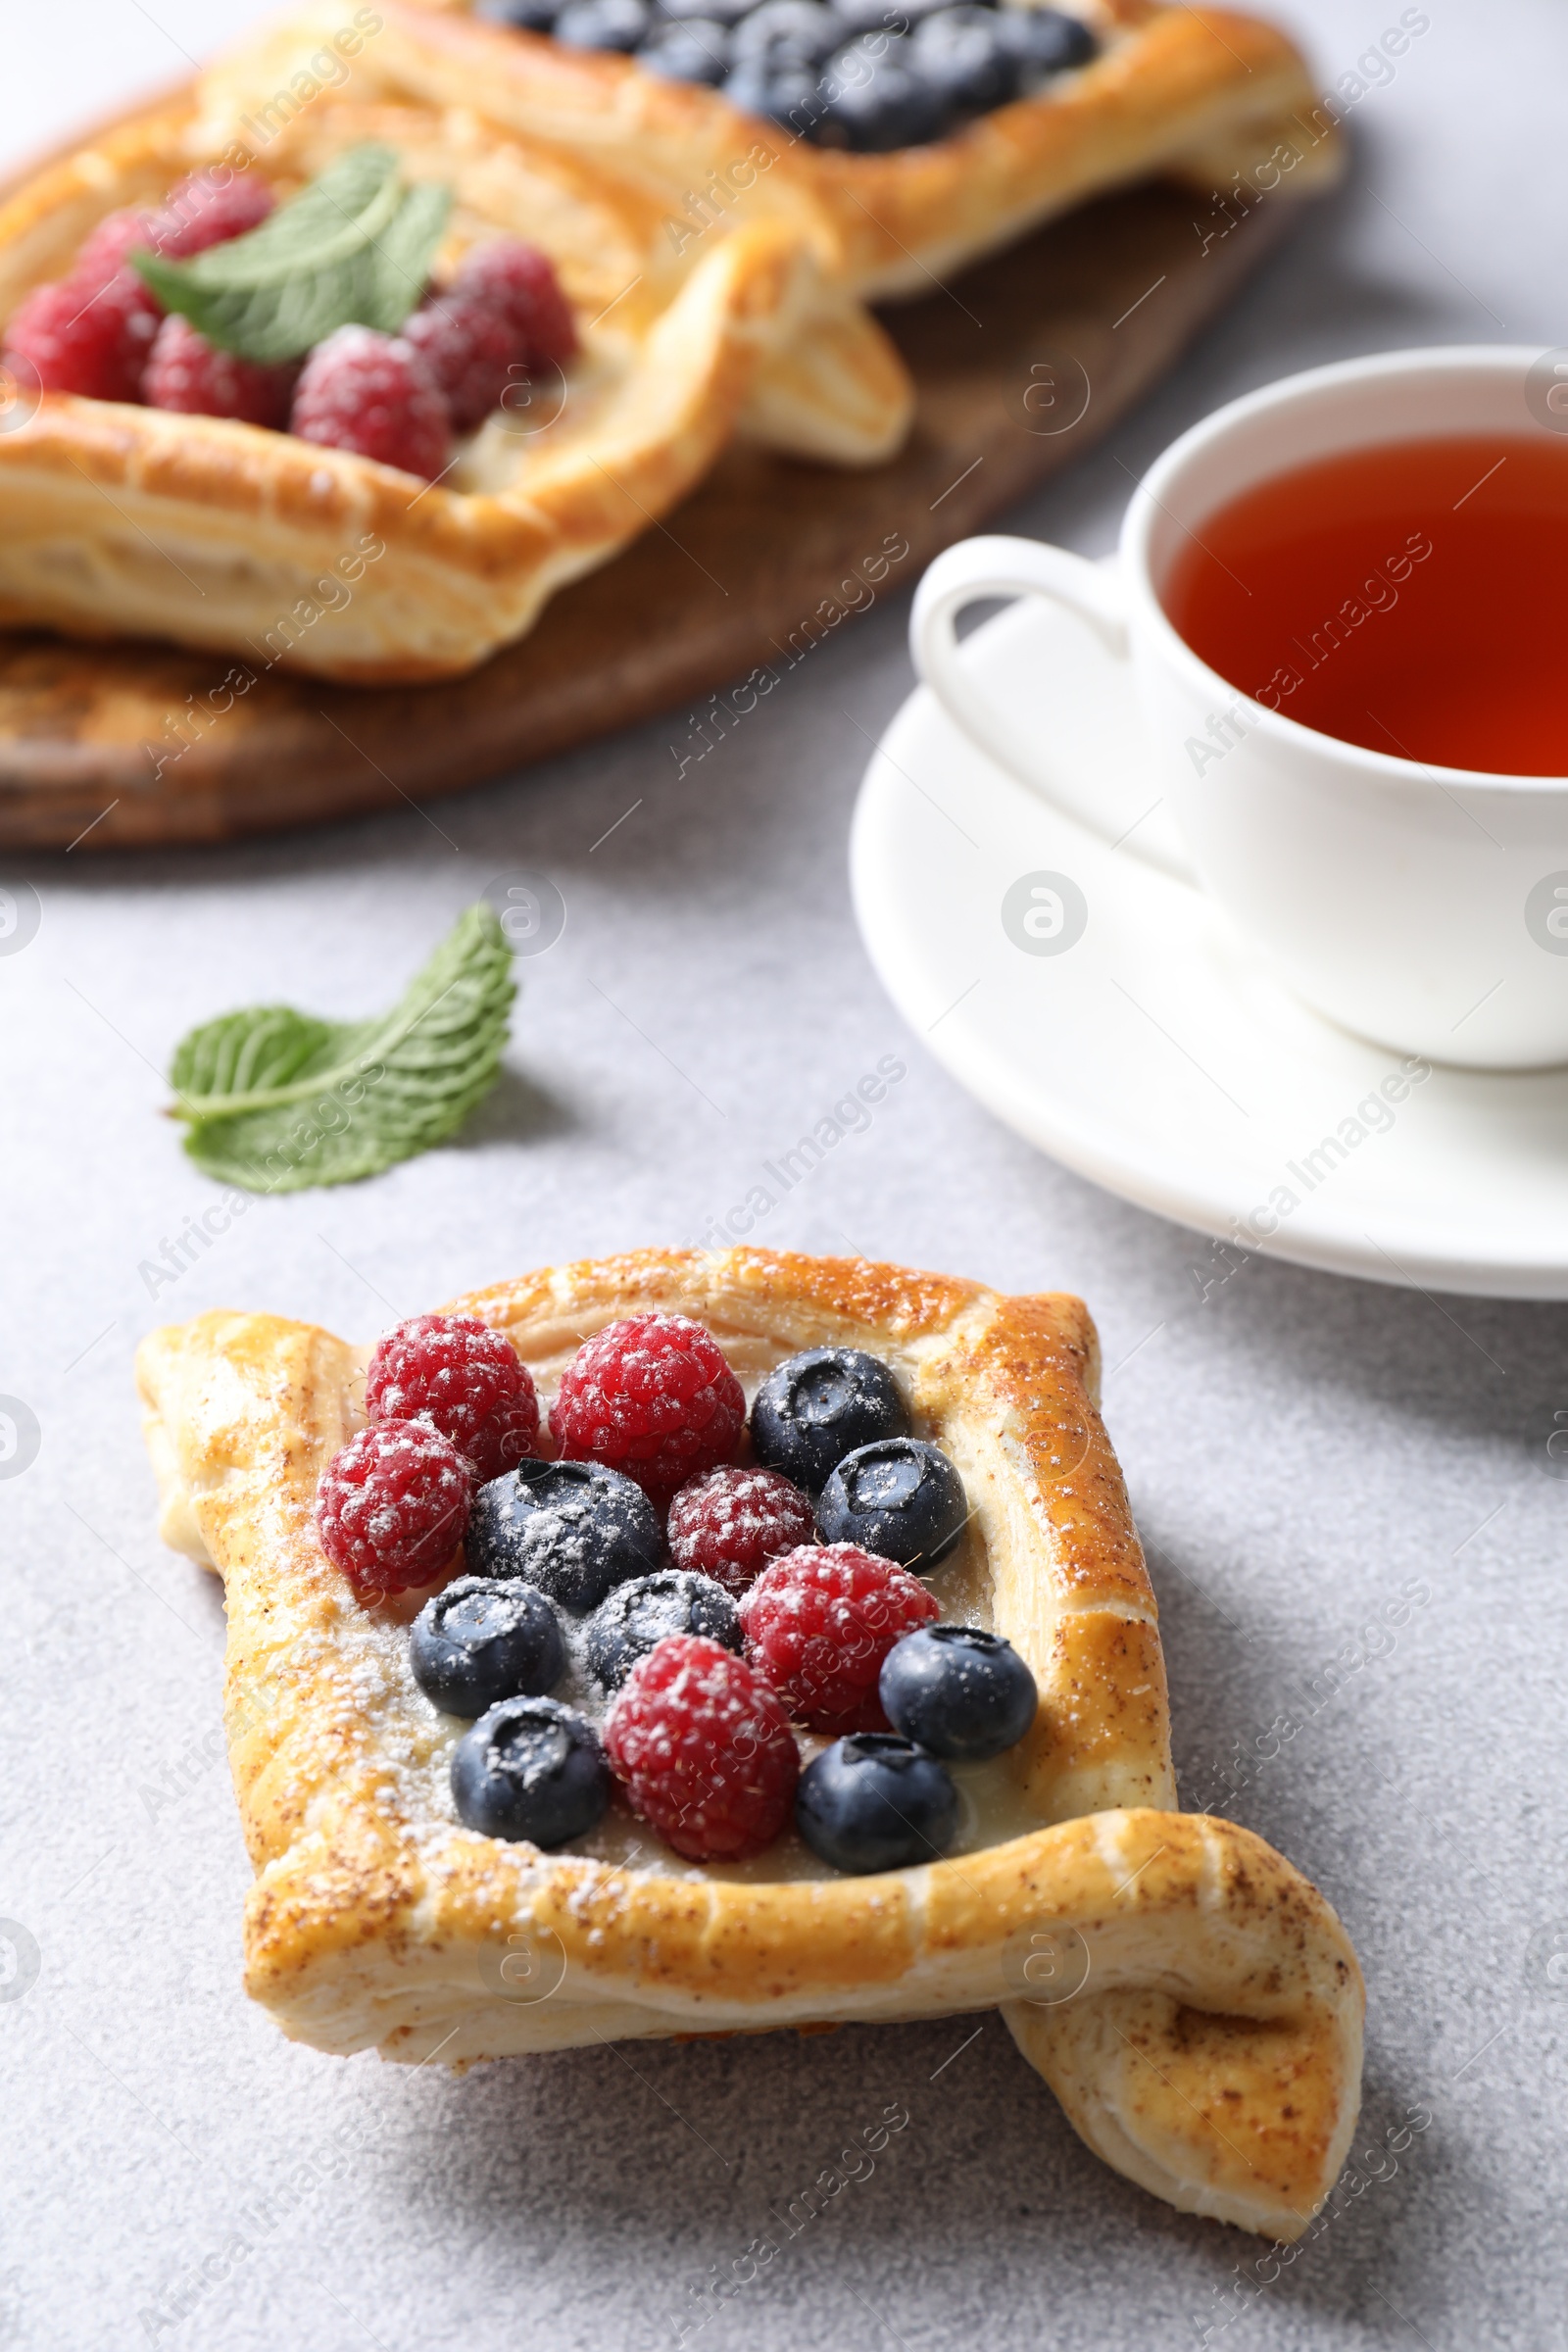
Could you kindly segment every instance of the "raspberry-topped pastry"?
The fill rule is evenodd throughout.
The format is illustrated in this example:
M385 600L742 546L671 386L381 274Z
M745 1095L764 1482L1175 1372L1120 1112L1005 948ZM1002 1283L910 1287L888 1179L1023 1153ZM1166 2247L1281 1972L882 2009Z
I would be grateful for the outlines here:
M223 169L187 175L157 208L112 213L88 238L71 272L28 295L5 330L4 359L44 389L235 419L360 455L430 481L447 468L454 436L472 432L536 368L560 368L579 348L571 314L551 264L539 249L506 236L475 247L447 281L419 292L446 222L451 192L431 187L401 189L393 151L368 144L353 149L281 208L265 179Z
M258 1873L247 1918L247 1984L291 2033L323 2048L451 2064L608 2038L939 2015L996 2008L1092 2148L1171 2202L1282 2237L1298 2233L1332 2186L1356 2120L1362 1996L1353 1952L1327 1903L1283 1858L1236 1823L1177 1812L1155 1605L1095 1396L1096 1335L1076 1299L1014 1298L899 1267L738 1250L649 1252L541 1271L400 1327L370 1351L269 1315L210 1314L145 1341L139 1362L168 1538L219 1569L227 1584L233 1775ZM810 1401L799 1480L756 1458L777 1448L779 1397ZM490 1465L529 1426L528 1399L544 1401L556 1453ZM827 1540L842 1508L861 1514L860 1541Z
M14 620L84 635L166 636L215 655L220 711L276 666L368 685L459 676L530 630L556 589L604 564L695 488L736 433L834 466L875 466L898 450L913 415L911 378L885 331L834 279L815 217L785 205L682 253L671 246L662 202L630 157L580 162L551 131L488 120L474 79L462 90L391 92L367 80L370 51L395 48L337 19L312 24L313 99L264 135L277 84L233 111L241 60L223 59L163 109L144 110L0 198L0 603ZM322 50L340 61L333 87L318 87ZM298 27L292 20L268 32L285 51Z

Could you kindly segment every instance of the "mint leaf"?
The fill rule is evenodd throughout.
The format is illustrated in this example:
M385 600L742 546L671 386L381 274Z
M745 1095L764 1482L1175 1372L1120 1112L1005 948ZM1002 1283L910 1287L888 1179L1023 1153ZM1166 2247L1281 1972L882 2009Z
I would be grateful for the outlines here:
M387 1015L361 1023L332 1023L277 1004L230 1012L190 1031L176 1048L171 1070L175 1115L190 1123L185 1151L210 1177L256 1192L282 1192L352 1181L377 1173L449 1138L494 1083L515 993L510 949L494 911L483 903L466 910Z
M393 334L422 299L430 266L450 210L451 190L431 184L403 188L396 152L389 147L368 142L349 151L259 227L184 261L166 260L145 250L131 256L135 269L166 310L181 314L213 344L260 364L277 365L299 357L341 325L355 321Z
M388 228L372 249L373 298L379 315L362 322L382 325L382 332L394 332L424 298L432 260L443 234L453 199L450 188L423 181L407 192Z

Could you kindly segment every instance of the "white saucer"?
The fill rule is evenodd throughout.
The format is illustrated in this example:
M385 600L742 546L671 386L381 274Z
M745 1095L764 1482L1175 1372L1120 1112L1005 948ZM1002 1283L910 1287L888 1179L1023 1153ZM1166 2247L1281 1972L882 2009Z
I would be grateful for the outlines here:
M864 777L851 837L852 889L866 948L895 1004L957 1081L1001 1119L1065 1164L1121 1195L1203 1233L1314 1267L1419 1287L1540 1299L1568 1298L1568 1071L1500 1076L1436 1066L1398 1102L1355 1115L1386 1079L1398 1094L1400 1055L1350 1037L1305 1009L1261 968L1203 898L1054 809L970 746L922 687L893 719ZM1001 702L1046 736L1060 763L1064 797L1180 860L1149 768L1124 672L1083 623L1035 600L1020 600L969 636L964 653ZM1088 902L1087 927L1066 953L1028 954L1004 931L1002 902L1011 884L1036 873L1066 874Z

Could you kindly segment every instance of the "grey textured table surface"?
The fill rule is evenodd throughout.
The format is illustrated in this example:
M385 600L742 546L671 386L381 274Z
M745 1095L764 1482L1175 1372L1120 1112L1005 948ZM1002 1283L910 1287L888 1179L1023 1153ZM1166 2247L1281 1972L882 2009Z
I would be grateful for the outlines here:
M420 814L233 852L33 865L42 927L0 970L5 1268L0 1385L38 1415L38 1459L0 1487L6 1579L0 1911L22 1927L1 1991L0 2334L35 2346L599 2348L674 2341L672 2320L889 2101L910 2118L877 2160L690 2341L726 2347L1148 2345L1271 2346L1558 2343L1568 2259L1561 2220L1568 1931L1561 1472L1546 1440L1568 1408L1564 1310L1437 1298L1253 1264L1200 1299L1205 1246L1045 1162L964 1100L889 1009L857 943L845 882L845 831L866 743L909 689L903 608L890 604L818 652L728 744L678 781L662 723ZM1158 1583L1187 1801L1212 1801L1223 1763L1294 1709L1301 1730L1231 1801L1330 1893L1362 1953L1371 1998L1359 2192L1277 2280L1244 2296L1235 2277L1254 2241L1172 2214L1090 2158L994 2019L820 2036L578 2052L448 2078L291 2047L237 1989L244 1860L218 1740L221 1602L200 1573L160 1549L128 1382L132 1344L153 1322L219 1302L275 1307L357 1333L507 1271L646 1240L694 1238L778 1150L889 1052L909 1075L758 1236L1085 1294L1106 1343L1107 1409ZM1567 340L1558 161L1568 27L1549 0L1431 0L1431 28L1354 111L1354 175L1151 403L1016 521L1093 552L1109 546L1132 469L1220 398L1325 356L1430 339ZM159 1112L171 1044L200 1014L282 994L322 1010L368 1009L495 873L543 867L566 896L567 931L525 979L504 1083L464 1141L365 1187L262 1203L154 1301L139 1269L210 1196ZM73 0L8 24L0 136L16 151L172 72L251 13L242 0ZM1400 12L1393 0L1287 9L1330 81ZM1391 1647L1362 1632L1416 1593Z

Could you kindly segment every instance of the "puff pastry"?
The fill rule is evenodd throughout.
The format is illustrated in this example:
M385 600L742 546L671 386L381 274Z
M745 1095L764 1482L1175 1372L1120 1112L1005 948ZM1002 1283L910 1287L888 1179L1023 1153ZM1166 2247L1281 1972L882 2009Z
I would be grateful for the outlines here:
M1301 55L1276 28L1239 13L1147 0L1079 0L1102 46L1095 63L1036 95L998 109L948 139L884 155L850 155L811 146L738 110L717 91L664 80L622 57L568 49L550 39L470 18L463 2L376 0L382 26L352 62L349 90L475 108L524 138L549 141L631 178L662 207L671 244L700 250L709 233L766 217L810 226L833 277L866 298L907 296L1097 193L1161 172L1220 192L1266 166L1261 185L1303 191L1328 184L1342 168L1344 146L1322 111ZM320 1L236 49L204 81L207 138L243 135L244 121L305 74L341 18L341 0Z
M302 111L268 141L254 167L287 194L348 147L369 137L397 147L409 176L449 183L458 195L443 269L489 229L526 236L549 251L584 327L585 355L560 385L539 384L533 409L491 416L449 476L432 487L360 457L227 420L50 393L0 435L0 623L51 624L72 632L155 634L235 655L252 670L276 664L367 684L459 674L526 631L554 590L608 560L692 489L734 431L773 355L781 369L751 429L796 454L847 466L878 463L902 442L912 410L912 387L889 340L849 291L827 280L809 239L784 220L760 219L686 262L670 254L657 204L598 159L582 160L530 144L461 108L343 97ZM93 225L115 208L161 195L184 173L232 150L186 100L123 125L27 183L0 211L0 326L32 285L65 272Z
M974 1285L871 1263L739 1250L647 1251L537 1273L458 1302L510 1334L546 1390L582 1338L625 1311L651 1304L701 1318L748 1386L801 1346L834 1341L872 1348L895 1368L921 1427L953 1455L976 1509L957 1595L1024 1652L1042 1690L1041 1719L1017 1752L1017 1795L1032 1827L934 1866L868 1879L769 1879L769 1860L726 1868L603 1860L488 1840L457 1826L444 1771L456 1728L420 1698L407 1667L407 1606L362 1610L317 1547L310 1516L318 1471L358 1421L363 1356L321 1329L266 1315L216 1312L149 1337L137 1366L167 1542L220 1571L227 1591L226 1713L232 1773L256 1876L246 1917L246 1984L291 2035L325 2050L453 2064L607 2038L938 2016L999 2005L1020 2048L1103 2160L1172 2204L1290 2240L1329 2193L1357 2116L1363 1994L1355 1957L1330 1906L1285 1860L1236 1824L1176 1813L1156 1611L1116 1463L1096 1408L1097 1342L1086 1308L1068 1297L1004 1298Z

